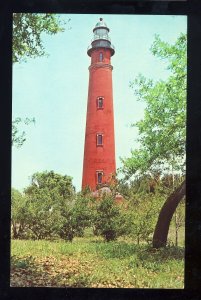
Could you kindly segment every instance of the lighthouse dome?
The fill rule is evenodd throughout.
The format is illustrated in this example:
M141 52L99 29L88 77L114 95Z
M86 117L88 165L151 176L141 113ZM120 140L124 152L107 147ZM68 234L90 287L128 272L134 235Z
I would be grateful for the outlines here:
M114 47L115 46L111 45L111 41L108 32L109 34L109 29L106 24L102 17L100 18L93 30L93 34L94 34L93 38L87 52L90 57L91 55L91 51L98 48L107 48L111 50L111 55L113 55L115 51L114 52Z
M99 21L95 26L94 30L95 30L99 27L103 27L107 28L108 32L109 31L109 27L108 29L107 25L103 19L104 18L100 18Z
M103 20L104 19L100 18L100 21L96 24L94 30L93 28L94 35L94 39L103 39L110 40L108 35L109 29L106 24Z

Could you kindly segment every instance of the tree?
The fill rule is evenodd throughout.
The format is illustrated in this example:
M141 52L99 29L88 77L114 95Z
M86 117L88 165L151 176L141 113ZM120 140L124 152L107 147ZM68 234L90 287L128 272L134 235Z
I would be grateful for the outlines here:
M54 236L58 234L58 229L59 227L58 222L60 215L60 209L65 201L72 201L75 196L75 189L72 184L72 178L66 175L63 176L52 171L46 171L42 172L38 172L32 175L31 180L30 186L25 189L24 192L27 198L26 206L27 210L26 219L27 227L29 228L32 237L37 239L41 239Z
M19 118L15 118L12 123L12 145L16 146L17 147L21 147L26 140L26 135L25 131L22 131L20 134L19 124L23 124L28 125L32 123L35 124L35 120L34 118L30 119L31 118L25 118L23 121L22 118L17 117Z
M25 189L25 194L30 195L28 196L34 195L38 195L36 194L40 191L44 191L51 194L52 200L56 199L55 195L63 199L68 199L73 196L74 196L75 192L75 188L72 184L72 177L66 175L62 175L58 174L53 171L44 171L42 172L37 172L33 174L31 178L31 182L30 186Z
M12 209L11 214L11 222L12 234L14 239L21 238L24 236L26 228L26 199L24 195L23 195L17 190L13 188L12 187L11 196Z
M177 207L172 218L170 226L171 226L173 230L174 227L175 239L175 246L178 246L179 234L179 229L184 226L185 220L185 196L182 201L181 200ZM167 190L168 193L168 197L175 189L175 185L176 187L178 186L184 181L185 177L186 176L182 176L179 174L165 174L162 179L161 181L163 188Z
M138 141L140 145L139 149L134 149L131 153L131 157L122 160L124 164L123 171L128 178L134 174L141 174L148 173L159 170L159 172L170 171L179 171L184 173L185 167L185 153L186 131L186 35L181 33L174 45L171 45L161 40L157 35L151 49L152 54L161 59L165 60L168 64L168 69L170 74L167 80L159 80L155 82L140 75L131 83L131 87L135 89L135 93L140 101L144 101L146 105L145 111L143 119L132 125L137 127L139 131L139 136ZM156 232L162 231L153 242L156 247L165 246L170 220L169 220L177 206L183 197L183 194L185 182L168 198L161 212L166 228L162 229L161 227L160 214L157 225ZM158 238L160 235L161 241Z
M25 189L25 194L28 200L26 204L27 210L27 220L26 218L27 225L30 231L29 235L33 238L40 239L56 237L60 237L71 242L75 236L82 236L84 232L85 227L90 224L90 208L88 204L88 198L80 195L75 193L75 189L72 184L72 178L66 175L63 176L52 171L46 171L44 172L38 172L32 175L30 186Z
M62 205L60 207L60 216L58 222L59 222L59 226L58 233L60 237L68 241L72 242L73 238L76 236L83 236L84 232L84 229L90 225L91 221L91 212L88 199L86 197L84 198L77 195L77 197L73 200L75 201L63 201Z
M173 215L178 205L185 195L185 181L183 181L179 187L168 197L161 210L158 219L155 229L153 237L153 247L156 248L165 247L167 242L167 237L170 224Z
M183 201L181 201L178 206L176 210L175 211L173 218L173 222L172 223L174 224L175 232L175 246L177 247L179 243L179 229L184 225L185 221L185 202Z
M104 194L101 198L96 204L96 213L94 214L94 218L93 222L95 230L95 232L99 233L107 242L117 239L117 237L122 235L126 233L127 229L126 214L123 214L123 211L121 211L120 207L116 202L115 204L114 195Z
M25 13L14 13L13 16L13 63L19 63L23 61L27 61L27 58L34 58L42 56L47 55L44 48L42 40L42 36L44 33L52 35L64 31L65 22L61 20L59 16L55 14L47 14ZM23 123L27 125L35 122L35 118L26 118L23 120L18 117L13 120L12 125L12 144L18 147L22 146L26 139L24 130L21 134L19 131L19 123ZM69 18L68 22L71 20Z
M159 193L153 194L149 192L135 194L135 198L131 198L129 202L128 209L128 217L127 215L129 226L129 235L136 240L138 245L143 241L150 243L153 234L157 216L158 212L159 213L164 196L161 196Z
M26 13L14 13L13 18L13 63L19 62L26 61L28 57L33 58L42 56L46 55L42 40L42 34L46 33L47 34L52 35L64 31L64 27L65 23L58 15L47 13L49 14ZM69 18L68 22L71 20Z
M157 35L151 48L152 54L168 62L168 68L170 75L166 81L162 80L155 82L140 75L130 84L132 88L135 88L135 93L138 97L138 101L144 101L146 105L143 119L132 125L138 127L139 135L138 141L140 145L139 149L134 149L131 153L131 157L126 159L122 159L124 164L123 169L124 173L128 176L138 173L142 173L159 169L163 170L173 166L175 170L183 170L185 164L186 118L186 34L181 34L174 45L170 45L164 42Z

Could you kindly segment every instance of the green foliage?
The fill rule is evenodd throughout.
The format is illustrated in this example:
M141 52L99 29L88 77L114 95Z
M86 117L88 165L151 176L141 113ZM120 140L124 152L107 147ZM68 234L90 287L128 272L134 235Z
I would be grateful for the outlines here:
M19 116L12 121L12 145L13 145L19 148L20 147L21 147L26 140L26 135L25 131L21 131L20 133L19 125L28 125L32 123L35 124L35 120L34 118L30 119L31 118L26 118L23 120Z
M25 189L23 198L17 191L13 191L12 214L12 224L19 224L19 219L23 225L23 236L27 238L39 239L50 238L58 235L59 226L60 224L58 221L61 215L60 210L64 201L68 202L72 200L75 195L75 190L72 184L72 178L66 175L63 176L52 171L48 172L47 171L43 172L38 172L32 175L30 186ZM18 233L18 236L14 235L15 238L20 237Z
M42 56L46 54L42 41L42 34L45 33L51 35L64 31L65 22L61 21L60 17L57 15L48 13L48 14L24 13L14 13L13 16L13 63L19 62L26 61L28 57L33 58Z
M27 214L26 205L26 197L23 195L17 190L13 188L12 187L11 194L11 200L12 206L11 217L12 237L15 239L19 238L23 238L25 234L26 228L26 212Z
M27 256L23 258L22 259L14 255L14 256L11 257L11 263L12 267L19 269L28 269L29 267L34 265L34 260L32 256Z
M129 227L130 231L129 234L133 239L137 241L137 245L138 244L145 241L149 244L152 239L152 237L156 223L158 214L161 208L162 204L162 200L164 200L164 197L160 197L162 196L158 194L153 194L149 193L149 194L142 195L138 195L138 199L133 200L135 201L130 201L128 208L128 212L127 221L129 223Z
M127 180L133 175L143 178L144 173L154 178L153 185L149 188L155 193L156 178L155 174L158 174L158 181L161 181L161 177L165 177L166 173L172 177L172 187L165 186L160 182L158 193L153 197L157 200L152 203L151 198L147 201L143 200L139 203L139 207L133 207L132 213L135 216L131 217L133 227L133 234L137 236L138 243L140 238L147 239L153 231L154 227L155 217L158 213L158 205L164 196L168 190L170 195L177 185L174 181L175 173L179 174L184 173L185 169L186 120L186 41L186 35L181 33L176 42L172 45L161 40L159 36L156 36L151 51L153 55L165 61L170 75L166 80L159 80L155 82L151 79L146 78L141 74L130 84L138 98L138 101L144 101L145 105L144 115L143 119L132 125L138 127L139 136L138 141L139 147L131 151L131 157L122 160L123 164L122 170ZM157 227L158 232L164 235L164 240L166 239L165 235L167 231ZM178 227L176 224L176 245L177 243ZM135 209L139 212L135 215ZM173 201L176 201L176 196Z
M13 238L42 239L54 239L59 237L70 242L76 237L86 236L85 229L89 228L91 232L90 236L94 235L103 237L107 241L115 240L121 236L128 236L133 241L140 243L150 243L157 220L158 214L167 196L173 189L171 176L165 175L161 178L156 174L154 178L149 175L139 177L129 184L119 184L111 195L104 194L99 198L93 198L91 193L80 192L76 194L73 186L71 177L57 174L52 171L48 171L34 173L31 178L31 184L24 191L24 195L13 189L12 192L12 228ZM177 210L176 223L172 222L172 235L171 239L171 243L177 234L178 241L178 230L184 223L184 205ZM124 199L122 204L118 204L114 201L116 192L120 192ZM175 177L174 184L176 185L183 179Z
M41 192L47 195L49 194L49 195L54 203L59 202L59 200L64 199L68 199L75 194L75 189L72 184L72 177L65 175L64 176L56 173L53 171L46 171L42 172L38 172L33 174L31 178L31 185L25 189L25 193L28 195L36 196Z
M150 243L154 230L157 221L157 217L162 205L168 194L169 190L165 189L158 173L149 175L145 175L137 177L132 181L124 183L123 180L118 187L118 191L120 192L124 199L124 205L126 206L125 215L127 231L127 235L139 244L140 243Z
M45 191L40 191L36 194L33 194L28 196L27 205L27 218L26 220L29 231L27 233L27 238L37 239L41 239L50 238L55 236L57 231L57 223L59 215L57 208L57 206L54 202L54 201L51 197L49 192L47 195Z
M128 183L121 181L117 187L117 191L123 196L126 209L124 213L125 215L125 226L127 229L126 234L138 244L141 243L151 243L159 213L165 201L175 188L175 187L180 185L184 178L183 176L179 175L165 174L161 175L158 171L151 174L145 174L137 177ZM168 239L172 244L178 245L178 232L179 228L184 226L185 208L184 202L178 208L172 222L171 229L171 238Z
M13 240L11 243L11 286L32 286L67 287L114 288L120 287L123 288L183 288L184 282L184 248L178 247L168 247L164 249L157 250L145 245L136 245L132 243L127 239L123 241L112 241L108 244L103 241L95 241L94 238L75 238L74 243L67 243L64 241L27 241Z
M58 233L60 237L71 242L75 236L83 236L84 234L84 229L88 226L90 225L91 213L88 201L88 199L77 196L73 202L71 202L63 201L62 205L60 207L60 212L59 221L58 219L59 226Z
M117 237L126 233L126 215L124 214L122 208L121 210L117 203L116 205L113 195L103 195L101 199L97 202L96 207L96 212L94 216L94 220L93 222L95 229L95 231L99 234L104 237L104 239L108 242L117 239Z
M161 59L167 62L170 75L167 80L159 80L156 82L146 78L141 74L130 84L138 98L139 101L143 101L146 105L143 119L132 125L138 127L139 135L138 141L141 146L137 149L132 150L130 158L122 159L124 165L123 172L129 177L134 174L139 173L147 173L148 171L169 169L171 166L176 170L184 170L185 152L186 130L186 34L181 34L174 45L170 45L164 42L157 35L151 49L152 54Z
M171 223L171 230L174 230L174 235L173 235L175 239L173 241L173 237L171 240L169 238L169 243L171 243L175 245L176 246L178 246L179 240L180 230L185 224L185 202L184 200L180 202L173 216Z
M86 196L84 197L80 194L75 195L75 189L72 184L72 178L66 175L63 176L52 171L45 171L43 172L38 172L32 175L31 180L31 184L24 190L26 202L25 200L23 203L21 194L16 191L14 195L17 200L12 203L13 224L19 223L18 219L19 215L23 220L26 229L23 233L26 238L37 239L57 238L60 237L71 242L75 236L82 236L86 227L90 225L91 215L90 205L88 205L89 200ZM16 204L20 205L20 213ZM14 238L20 237L18 233L18 237L15 234Z
M25 13L14 13L13 16L13 63L25 61L29 58L34 58L46 55L42 40L42 36L44 33L52 35L60 32L64 31L65 22L61 20L59 16L54 14L47 14ZM18 117L13 120L12 125L12 145L15 145L17 147L21 147L26 140L25 130L20 133L19 125L23 124L28 125L31 123L35 123L35 119L27 118L23 120ZM68 22L71 20L69 18Z

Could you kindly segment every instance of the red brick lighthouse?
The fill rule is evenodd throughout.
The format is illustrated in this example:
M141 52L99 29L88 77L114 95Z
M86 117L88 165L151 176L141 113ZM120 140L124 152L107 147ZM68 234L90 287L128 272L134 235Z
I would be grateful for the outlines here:
M88 98L86 124L85 141L83 169L82 188L89 186L92 190L96 190L98 186L100 187L110 184L112 176L116 173L115 152L114 125L112 79L112 73L111 56L113 56L115 52L109 36L109 29L103 19L101 18L93 30L94 36L88 49L87 53L91 58L91 64L89 68L89 79Z

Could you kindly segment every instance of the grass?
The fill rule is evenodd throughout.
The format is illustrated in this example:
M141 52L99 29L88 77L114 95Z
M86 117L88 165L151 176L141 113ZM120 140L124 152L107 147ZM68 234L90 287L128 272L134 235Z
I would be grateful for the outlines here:
M184 278L184 248L171 246L164 249L157 250L145 245L137 245L125 240L120 240L113 242L105 243L101 239L88 236L84 238L75 238L72 243L61 241L51 241L13 240L11 252L11 286L46 286L69 287L104 287L143 288L183 288Z

